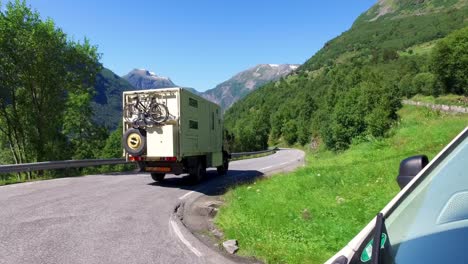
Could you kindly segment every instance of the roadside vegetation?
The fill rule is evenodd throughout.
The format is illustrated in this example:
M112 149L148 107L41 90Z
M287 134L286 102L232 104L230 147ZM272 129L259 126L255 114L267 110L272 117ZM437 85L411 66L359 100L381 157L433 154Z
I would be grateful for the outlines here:
M426 153L431 159L468 124L468 116L438 112L425 107L403 106L400 101L406 98L455 105L464 104L468 91L468 3L463 0L432 0L420 1L403 0L399 1L381 1L359 17L350 29L329 42L290 76L264 86L251 93L228 109L225 116L229 144L234 151L250 151L264 149L269 145L311 146L307 156L307 166L291 173L257 181L249 185L235 187L224 196L225 202L216 219L216 224L224 231L225 239L238 239L240 247L240 254L257 257L269 263L322 263L339 250L367 224L399 190L396 180L400 161L409 156Z
M468 124L468 114L450 114L431 110L424 107L404 106L398 113L401 118L389 132L389 138L354 141L348 150L336 153L325 149L323 145L316 151L307 151L307 166L294 172L256 181L252 184L234 187L224 196L225 202L215 220L218 227L223 230L226 239L238 239L240 248L239 255L254 256L268 263L322 263L334 254L359 232L399 190L396 180L400 161L410 155L425 154L432 158Z
M23 1L16 0L4 4L0 0L0 164L11 164L73 159L111 158L121 156L120 137L121 129L110 135L106 127L93 121L92 99L95 94L94 86L103 66L99 62L101 55L96 48L89 40L75 41L69 37L50 19L43 20L38 12L34 11ZM99 169L77 169L73 170L24 173L0 175L0 184L83 174L91 171L118 170L125 168L113 167L106 167Z

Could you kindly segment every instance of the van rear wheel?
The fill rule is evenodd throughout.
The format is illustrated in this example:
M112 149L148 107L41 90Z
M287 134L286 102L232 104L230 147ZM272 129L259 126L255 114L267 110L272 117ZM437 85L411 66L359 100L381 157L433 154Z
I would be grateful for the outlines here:
M216 167L216 169L218 172L218 174L219 176L226 175L228 171L229 167L229 160L225 159L224 161L223 159L223 165Z
M193 183L197 183L201 181L204 177L206 173L206 167L203 163L203 162L199 160L196 166L190 170L189 175L190 179Z
M229 165L229 161L228 156L223 153L223 164L220 166L216 167L217 169L218 175L222 176L227 174Z
M151 173L151 176L154 181L159 182L163 181L165 177L165 174L163 173Z

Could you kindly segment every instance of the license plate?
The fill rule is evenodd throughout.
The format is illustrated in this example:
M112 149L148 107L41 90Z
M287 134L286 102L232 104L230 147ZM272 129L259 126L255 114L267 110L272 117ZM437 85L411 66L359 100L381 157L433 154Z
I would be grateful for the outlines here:
M170 172L171 170L171 168L169 167L147 167L146 169L147 171L156 172Z

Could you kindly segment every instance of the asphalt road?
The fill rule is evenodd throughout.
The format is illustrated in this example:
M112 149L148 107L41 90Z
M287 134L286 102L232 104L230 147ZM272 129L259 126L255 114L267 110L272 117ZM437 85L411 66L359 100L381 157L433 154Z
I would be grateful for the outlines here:
M174 210L180 202L200 193L208 193L219 187L219 181L231 183L235 181L296 167L302 164L303 152L296 150L282 150L273 155L261 158L231 162L228 176L218 177L215 171L210 171L206 180L195 186L187 185L187 180L180 176L169 175L166 182L160 184L154 183L149 174L133 173L68 178L4 186L0 188L0 263L35 263L71 263L169 263L223 263L222 259L195 240L193 236L173 219Z

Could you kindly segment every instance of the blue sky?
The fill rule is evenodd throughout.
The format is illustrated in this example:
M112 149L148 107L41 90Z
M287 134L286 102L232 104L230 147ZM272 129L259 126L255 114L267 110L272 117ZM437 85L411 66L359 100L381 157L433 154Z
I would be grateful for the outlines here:
M98 45L104 66L122 76L134 68L144 68L169 77L178 85L192 87L202 91L209 89L239 72L260 63L303 63L322 47L325 42L349 29L356 17L373 5L377 0L360 0L356 1L338 0L317 1L309 0L270 1L258 0L207 0L135 1L87 0L28 0L29 4L40 13L43 18L50 17L71 37L78 41L87 36L94 45Z

